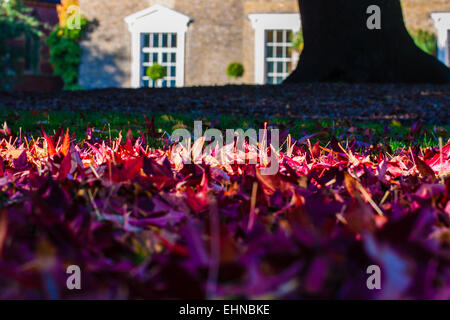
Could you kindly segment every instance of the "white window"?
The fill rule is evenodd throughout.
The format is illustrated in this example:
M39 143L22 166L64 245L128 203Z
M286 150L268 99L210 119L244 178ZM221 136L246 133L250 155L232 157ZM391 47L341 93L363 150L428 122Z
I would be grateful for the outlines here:
M301 23L300 20L300 14L296 13L282 13L280 14L250 14L249 18L255 31L255 84L262 84L268 83L273 84L277 84L282 82L296 66L298 58L293 51L289 50L291 43L292 35L300 30Z
M437 13L430 14L435 23L435 26L438 32L438 59L442 62L448 66L450 66L450 12L441 12Z
M173 10L160 5L153 6L125 18L132 36L132 40L131 83L132 87L149 87L153 86L153 81L146 76L146 72L147 68L155 63L157 63L165 67L167 72L167 76L156 84L159 87L180 87L184 85L185 38L186 33L190 18L185 15Z
M266 83L271 84L280 84L292 71L292 56L290 48L291 47L292 31L290 30L265 30L266 48L266 58L265 71Z
M177 43L177 33L143 33L141 36L141 46L142 50L141 55L142 59L141 63L142 67L141 76L141 86L146 87L153 87L153 82L146 74L147 68L155 63L162 65L166 70L166 77L158 82L155 86L160 87L176 87L176 81Z

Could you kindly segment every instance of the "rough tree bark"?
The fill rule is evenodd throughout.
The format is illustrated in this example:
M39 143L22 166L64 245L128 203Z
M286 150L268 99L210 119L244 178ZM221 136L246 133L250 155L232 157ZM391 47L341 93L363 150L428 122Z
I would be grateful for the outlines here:
M304 48L297 68L285 81L286 83L323 81L366 82L440 83L450 82L450 69L433 57L427 54L417 47L407 31L404 23L401 5L399 0L299 0L299 4L302 22L304 39ZM367 12L367 8L372 5L378 5L381 9L381 30L368 30L367 25L367 19L371 16Z

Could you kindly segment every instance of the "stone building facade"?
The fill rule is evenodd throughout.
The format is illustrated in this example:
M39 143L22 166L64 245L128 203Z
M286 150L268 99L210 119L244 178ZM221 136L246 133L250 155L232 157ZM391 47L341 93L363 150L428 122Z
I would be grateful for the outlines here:
M155 61L167 67L168 75L164 82L158 82L158 86L176 86L221 85L233 83L278 83L294 68L298 57L288 49L290 36L300 28L298 0L80 0L81 13L95 23L82 44L83 49L82 64L80 68L80 86L87 88L126 87L139 87L152 85L152 81L145 77L145 69ZM448 32L445 25L450 19L446 14L450 11L450 0L402 0L407 28L428 30L440 35L440 59L448 63L450 59L448 51ZM244 77L231 81L226 74L226 68L232 62L239 62L245 67ZM439 16L430 17L433 12L441 12ZM442 30L436 29L439 24Z

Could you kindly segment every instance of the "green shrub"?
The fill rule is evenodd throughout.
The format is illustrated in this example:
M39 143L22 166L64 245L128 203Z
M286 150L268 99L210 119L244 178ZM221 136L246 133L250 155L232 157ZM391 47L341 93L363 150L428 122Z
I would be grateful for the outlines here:
M36 18L30 15L31 9L25 6L21 0L11 0L7 2L4 1L0 2L0 89L11 89L18 74L17 65L17 61L19 57L24 57L24 49L12 46L8 43L12 40L24 37L27 44L36 44L43 34L41 30L43 26ZM33 56L27 57L37 63L39 51L35 45L35 50L32 51Z
M244 68L242 64L237 62L232 62L227 68L227 74L229 78L239 78L243 76L244 72Z
M292 35L291 39L290 39L292 44L290 48L299 52L301 52L303 49L304 45L304 41L303 34L302 30L299 31Z
M87 28L88 20L82 16L81 19L81 29L70 29L69 27L57 25L50 34L47 39L46 42L50 50L50 61L54 68L54 74L60 76L64 82L66 90L73 90L80 89L78 83L79 67L81 63L81 55L82 51L79 44L83 34Z
M155 87L158 80L162 79L167 76L167 72L166 68L157 63L154 63L154 64L146 69L146 74L153 82L153 87Z
M425 52L431 55L436 56L437 54L437 38L435 34L430 32L419 29L420 30L410 31L410 33L416 45Z

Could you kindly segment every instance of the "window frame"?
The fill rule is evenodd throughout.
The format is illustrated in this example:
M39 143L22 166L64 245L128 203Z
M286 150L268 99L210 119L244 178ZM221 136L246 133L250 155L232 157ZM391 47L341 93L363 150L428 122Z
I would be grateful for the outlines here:
M143 47L142 34L149 33L176 33L177 39L176 57L176 87L180 87L184 86L185 59L185 38L189 23L192 20L187 16L174 10L168 8L161 5L154 5L144 10L140 11L125 18L125 21L128 25L129 30L131 34L132 49L131 56L131 87L136 88L143 87L143 74L142 70L143 66Z
M266 54L267 56L266 47L266 30L289 30L294 34L301 29L300 13L266 13L264 14L249 14L248 17L251 22L252 26L255 31L254 39L255 49L255 53L254 80L256 84L266 84ZM294 61L290 62L294 64Z
M447 30L447 39L446 43L447 42L446 46L447 58L447 66L449 66L450 68L450 28L448 29Z
M431 13L431 17L434 21L437 30L438 42L438 48L437 57L441 62L450 67L450 46L449 48L450 42L450 12L440 12L436 13Z

